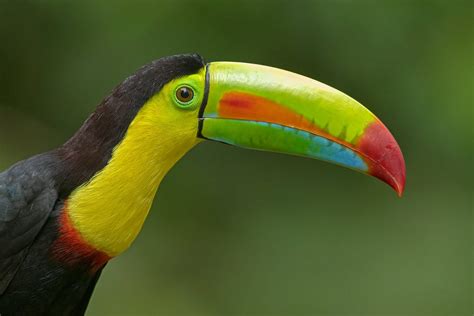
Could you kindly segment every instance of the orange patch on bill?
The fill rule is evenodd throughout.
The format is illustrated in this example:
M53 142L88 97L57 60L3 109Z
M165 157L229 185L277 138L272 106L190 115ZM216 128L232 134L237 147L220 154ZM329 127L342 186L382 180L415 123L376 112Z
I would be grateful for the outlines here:
M298 129L320 136L349 148L357 152L357 149L351 144L343 140L337 138L316 126L310 121L304 117L277 103L262 97L241 92L226 92L220 100L218 112L219 116L223 118L248 120L271 123L277 124Z

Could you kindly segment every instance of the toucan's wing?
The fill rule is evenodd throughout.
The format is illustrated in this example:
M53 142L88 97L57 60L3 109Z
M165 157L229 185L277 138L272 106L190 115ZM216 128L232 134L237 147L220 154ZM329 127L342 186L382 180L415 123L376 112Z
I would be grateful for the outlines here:
M56 202L58 194L54 188L48 171L43 164L44 156L36 156L13 166L9 169L0 174L0 294L1 296L13 278L24 257L28 251L29 247L43 227Z

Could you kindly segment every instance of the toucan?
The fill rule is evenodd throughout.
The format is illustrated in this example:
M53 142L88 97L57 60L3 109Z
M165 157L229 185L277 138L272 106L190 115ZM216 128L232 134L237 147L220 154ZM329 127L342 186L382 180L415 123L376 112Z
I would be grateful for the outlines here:
M235 62L206 62L197 54L182 54L158 59L142 67L113 89L73 136L58 148L18 162L0 174L0 315L83 315L102 270L109 260L121 254L129 247L140 232L160 183L170 168L194 146L206 140L210 140L245 148L291 154L328 161L376 177L390 185L401 196L405 183L405 162L399 146L390 132L378 118L354 99L329 86L304 76L280 69L255 64Z

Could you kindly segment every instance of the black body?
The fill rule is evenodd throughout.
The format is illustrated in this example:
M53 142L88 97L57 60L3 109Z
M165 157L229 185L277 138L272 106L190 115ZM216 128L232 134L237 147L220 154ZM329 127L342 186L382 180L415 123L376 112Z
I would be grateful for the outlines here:
M53 245L58 238L61 224L59 220L65 202L72 191L80 185L86 182L96 173L105 167L111 156L113 148L123 139L129 125L143 104L168 82L181 76L198 72L205 65L199 54L166 57L155 61L143 67L115 88L102 102L75 135L61 147L50 152L36 156L18 163L0 174L0 315L80 315L85 312L88 302L103 266L92 269L91 257L78 258L73 248L62 247L60 259L74 258L73 265L65 263L53 255Z

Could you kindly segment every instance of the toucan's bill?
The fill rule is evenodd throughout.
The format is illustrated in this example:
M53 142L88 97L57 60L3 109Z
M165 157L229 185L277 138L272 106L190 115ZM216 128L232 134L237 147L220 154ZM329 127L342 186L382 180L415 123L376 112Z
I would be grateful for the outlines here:
M270 67L252 64L228 62L214 62L207 65L206 74L205 94L199 113L199 136L206 139L218 141L242 147L297 155L320 159L347 167L374 176L389 184L401 196L405 183L405 162L399 146L389 131L379 119L361 104L345 94L331 87L312 79L290 72Z

